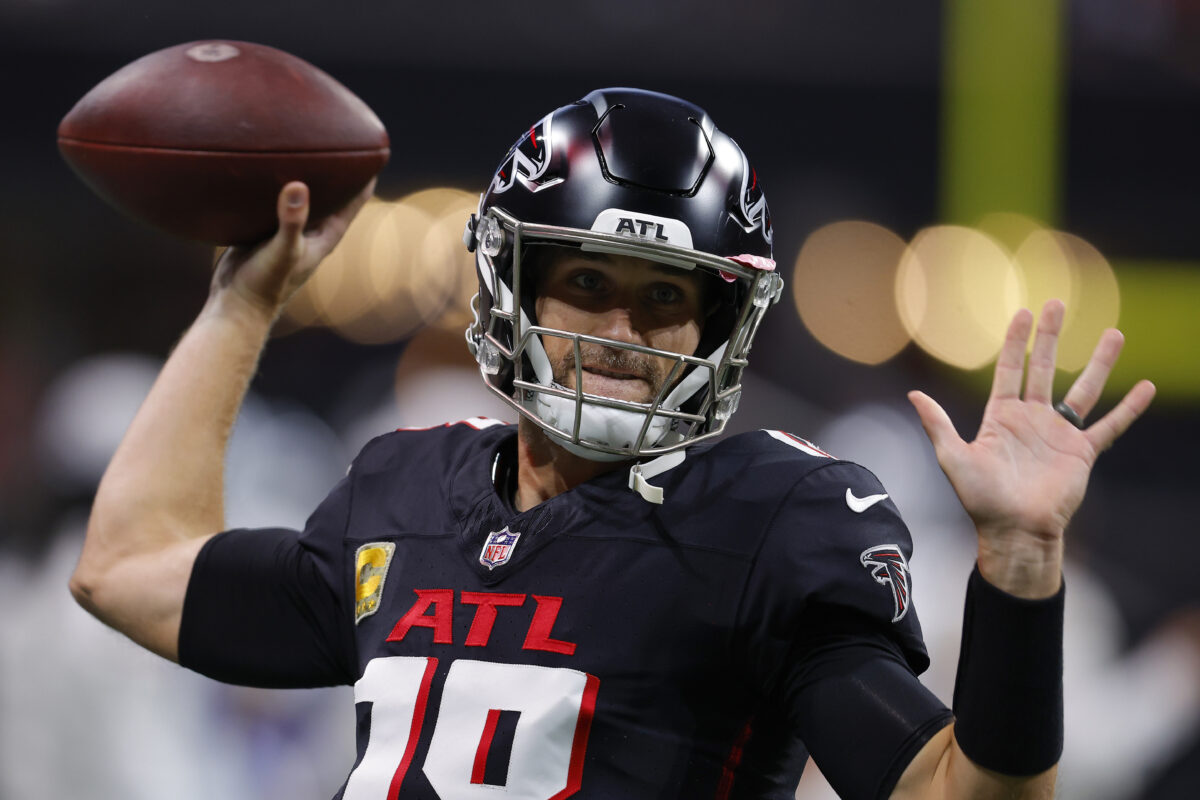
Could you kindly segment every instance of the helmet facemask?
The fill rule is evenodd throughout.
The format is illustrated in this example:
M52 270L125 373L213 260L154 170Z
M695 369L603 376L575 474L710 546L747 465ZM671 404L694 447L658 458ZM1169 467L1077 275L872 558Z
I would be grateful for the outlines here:
M475 318L466 335L487 386L522 415L547 432L555 442L574 454L594 460L619 460L663 455L719 434L736 409L741 395L741 377L754 335L768 306L779 299L783 284L767 259L748 257L723 258L684 247L650 241L633 236L521 222L495 206L469 224L468 239L475 244L481 291L474 301ZM684 270L703 270L722 288L717 309L706 321L697 353L681 353L538 325L534 312L536 280L525 264L530 247L545 244L576 246L583 250L636 257ZM668 360L671 371L652 400L642 403L583 392L582 346L591 344ZM542 340L548 337L567 339L574 349L575 389L554 382L552 366Z

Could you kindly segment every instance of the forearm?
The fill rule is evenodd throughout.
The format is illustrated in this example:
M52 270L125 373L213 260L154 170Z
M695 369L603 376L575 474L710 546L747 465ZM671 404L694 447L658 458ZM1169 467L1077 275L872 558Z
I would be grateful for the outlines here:
M930 740L905 771L893 797L989 800L993 798L1052 798L1063 733L1062 663L1063 595L1061 590L1046 598L1020 598L998 589L980 571L969 580L953 708L957 720Z
M1033 314L1023 309L1013 316L997 361L991 394L977 435L970 444L961 439L943 408L920 391L909 395L934 446L937 458L979 534L978 574L971 577L954 701L955 725L929 753L922 751L910 766L914 797L1049 797L1063 743L1063 597L1062 590L1063 538L1066 526L1082 501L1095 458L1115 441L1148 406L1156 391L1149 381L1140 381L1106 416L1086 427L1080 422L1094 409L1124 341L1118 330L1105 330L1084 370L1062 400L1070 414L1052 404L1056 351L1065 311L1061 301L1051 299L1043 307L1032 349L1025 360Z
M95 499L74 587L82 590L121 560L218 531L223 527L223 479L225 446L274 316L230 291L216 291L168 360L106 470Z
M1057 772L1057 765L1038 775L1023 777L1010 776L984 768L973 762L964 754L954 738L952 726L949 730L950 742L946 757L945 789L939 796L946 799L979 800L1049 800L1053 799Z
M1038 798L1051 796L1063 737L1063 627L1064 597L1060 572L1053 576L1059 588L1052 596L1032 598L1017 596L987 579L981 567L969 580L954 700L955 724L949 749L948 777L953 797L990 798L995 797ZM1000 564L1008 573L1021 570ZM1034 557L1036 568L1042 563Z
M103 621L162 656L176 660L183 608L196 559L207 539L224 527L223 488L226 444L273 321L291 296L336 244L373 189L373 182L351 203L306 232L309 199L306 185L295 181L284 186L277 199L278 230L273 238L254 246L228 248L217 263L209 301L168 360L109 465L97 492L80 561L70 585L76 600Z
M1024 777L1014 777L989 770L974 763L963 753L954 736L954 726L950 725L934 736L910 763L891 794L892 800L1049 800L1053 797L1057 772L1057 765L1039 775Z

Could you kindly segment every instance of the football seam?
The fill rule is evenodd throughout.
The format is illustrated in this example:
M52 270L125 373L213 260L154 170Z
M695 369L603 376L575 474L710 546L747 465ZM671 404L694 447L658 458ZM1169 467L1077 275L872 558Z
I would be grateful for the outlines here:
M390 152L390 146L381 146L346 149L347 148L326 148L283 150L253 150L198 148L194 149L174 148L151 145L142 145L120 144L67 137L58 137L59 144L85 145L103 149L197 155L228 155L232 154L262 156L286 156L304 154L324 154L328 155L347 154L374 154Z

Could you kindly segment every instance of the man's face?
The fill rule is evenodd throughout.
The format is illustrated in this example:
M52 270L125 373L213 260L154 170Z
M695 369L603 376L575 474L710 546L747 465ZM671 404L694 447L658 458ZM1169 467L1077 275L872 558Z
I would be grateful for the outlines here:
M564 250L538 271L536 311L541 326L691 355L699 343L705 312L705 295L702 275L630 256L586 253ZM585 342L580 344L583 390L590 394L640 403L650 403L664 386L675 364L673 360ZM552 367L554 381L568 388L576 389L576 366L572 340L545 335L541 338Z

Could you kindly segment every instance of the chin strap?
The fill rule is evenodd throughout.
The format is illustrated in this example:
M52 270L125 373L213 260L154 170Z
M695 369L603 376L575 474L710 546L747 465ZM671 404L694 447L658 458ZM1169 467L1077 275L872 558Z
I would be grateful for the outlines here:
M648 502L661 505L665 500L663 489L648 482L649 479L661 474L681 464L686 457L686 451L681 449L656 458L643 464L639 463L634 464L630 470L628 485L631 490L637 493Z

